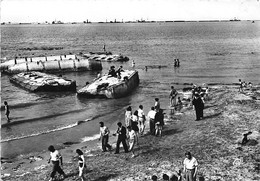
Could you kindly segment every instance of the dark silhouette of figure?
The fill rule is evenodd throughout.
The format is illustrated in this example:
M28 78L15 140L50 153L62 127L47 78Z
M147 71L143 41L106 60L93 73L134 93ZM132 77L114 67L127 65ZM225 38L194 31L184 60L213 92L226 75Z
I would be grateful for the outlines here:
M118 137L117 141L115 154L118 154L119 152L120 144L122 143L126 154L128 152L128 148L126 142L126 137L127 139L126 133L126 129L123 125L122 127L122 123L120 122L117 123L118 127L116 134L118 135Z
M198 93L195 93L192 103L196 113L196 121L197 121L203 118L203 113L204 105L203 101L199 95Z

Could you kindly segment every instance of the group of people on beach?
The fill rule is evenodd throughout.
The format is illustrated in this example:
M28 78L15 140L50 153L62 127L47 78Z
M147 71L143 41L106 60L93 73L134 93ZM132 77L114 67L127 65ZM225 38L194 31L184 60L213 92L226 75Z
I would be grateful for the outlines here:
M247 87L251 89L253 85L252 84L251 82L246 83L244 80L243 83L241 79L239 79L239 92L243 92L244 88L248 88Z

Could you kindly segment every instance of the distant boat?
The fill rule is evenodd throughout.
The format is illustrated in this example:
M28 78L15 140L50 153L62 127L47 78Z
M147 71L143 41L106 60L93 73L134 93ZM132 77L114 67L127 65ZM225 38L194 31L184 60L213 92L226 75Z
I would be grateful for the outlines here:
M255 21L252 21L252 23L255 23Z
M242 21L240 20L235 17L236 18L229 20L232 21Z

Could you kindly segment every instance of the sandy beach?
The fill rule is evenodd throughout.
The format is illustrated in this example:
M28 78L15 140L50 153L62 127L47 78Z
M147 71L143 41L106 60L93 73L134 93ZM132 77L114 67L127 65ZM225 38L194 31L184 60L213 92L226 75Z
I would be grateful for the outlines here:
M100 148L101 143L97 140L81 143L67 143L58 148L63 157L63 168L68 177L64 180L70 181L75 180L79 180L77 162L75 149L82 149L86 157L86 163L87 167L84 175L87 180L97 181L108 180L151 180L151 175L156 175L160 181L164 173L169 174L177 174L177 171L183 169L184 152L190 151L199 163L197 180L216 181L247 181L260 180L260 110L259 106L260 100L260 87L258 86L238 93L238 86L228 85L210 87L210 99L205 102L204 119L199 121L195 121L195 111L189 106L184 108L182 112L173 114L168 108L168 102L161 102L162 108L166 108L165 113L165 124L162 137L157 137L149 135L149 127L146 125L146 134L140 137L139 145L135 149L136 157L131 158L131 153L125 153L121 147L120 154L115 155L113 151L103 153ZM5 181L14 180L20 181L35 180L48 180L53 165L47 163L49 156L49 152L43 152L19 157L19 158L12 160L1 158L1 179ZM248 137L249 140L246 145L241 145L244 133L252 132ZM116 137L110 136L110 143L115 147Z

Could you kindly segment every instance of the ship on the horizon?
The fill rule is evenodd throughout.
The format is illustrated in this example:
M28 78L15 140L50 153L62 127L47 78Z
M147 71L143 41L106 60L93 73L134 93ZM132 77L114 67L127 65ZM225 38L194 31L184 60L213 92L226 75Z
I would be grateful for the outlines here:
M241 21L241 20L236 18L235 16L234 19L228 20L231 21Z

